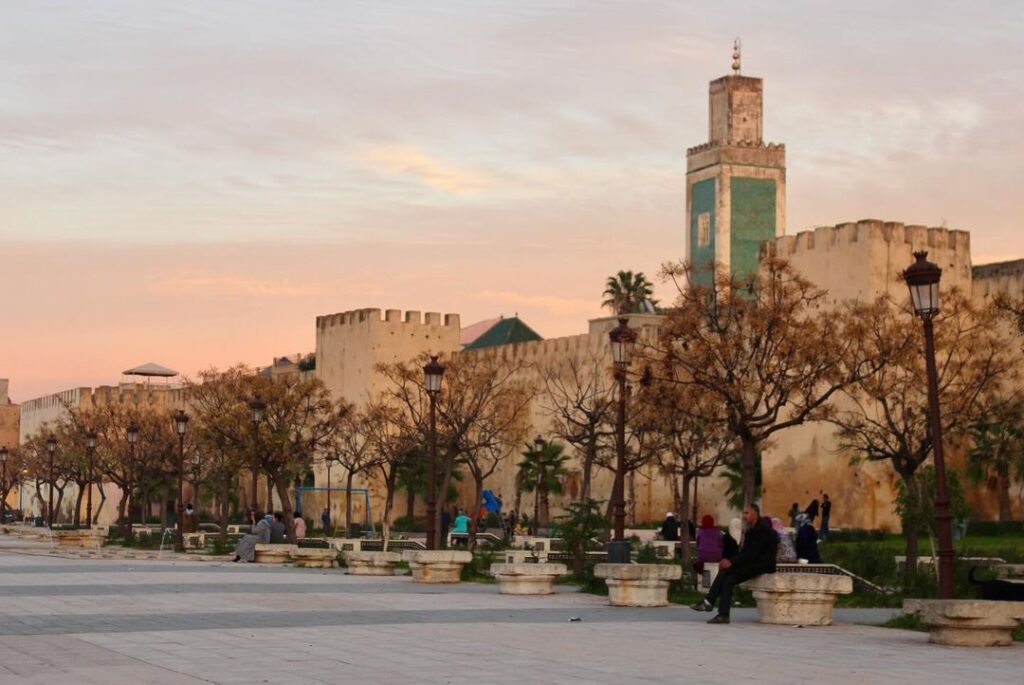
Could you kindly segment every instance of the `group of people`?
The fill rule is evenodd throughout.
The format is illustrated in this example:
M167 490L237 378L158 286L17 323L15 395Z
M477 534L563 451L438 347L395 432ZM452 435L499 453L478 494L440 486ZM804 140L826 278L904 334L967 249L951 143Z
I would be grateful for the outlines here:
M823 498L820 503L816 498L811 501L807 508L801 511L798 503L794 502L791 507L788 513L791 527L797 528L797 519L801 514L807 517L809 523L813 525L820 512L821 520L820 529L818 533L818 540L824 541L828 536L832 504L828 494L823 494Z
M759 506L754 503L744 507L741 518L731 520L726 533L719 529L712 515L704 515L697 530L690 521L690 538L696 541L695 582L702 574L706 563L718 563L719 572L706 597L691 608L700 611L711 611L718 602L718 613L709 623L728 623L733 589L736 585L761 574L775 572L777 563L821 563L817 543L826 536L831 512L831 503L827 493L820 504L816 498L805 511L800 511L797 503L789 513L792 534L778 517L762 517ZM679 540L680 523L673 513L669 511L660 529L660 537L665 540ZM822 529L820 539L813 523L820 513Z
M284 515L280 512L266 513L251 511L250 516L252 525L251 532L243 536L237 545L235 551L234 562L246 561L253 562L255 558L255 548L257 544L280 544L286 542L287 532ZM295 512L293 525L296 539L306 536L306 524L301 512Z

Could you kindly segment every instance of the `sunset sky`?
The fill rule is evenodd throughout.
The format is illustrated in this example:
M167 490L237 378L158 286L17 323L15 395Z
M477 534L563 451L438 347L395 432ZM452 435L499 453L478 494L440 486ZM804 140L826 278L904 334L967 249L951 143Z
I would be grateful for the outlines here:
M0 246L3 272L0 377L10 377L14 402L77 385L117 383L121 370L150 360L192 374L205 367L269 363L272 357L314 350L315 316L364 306L461 313L463 324L516 311L545 337L582 332L599 310L604 278L622 267L656 274L660 263L683 255L685 148L707 140L707 82L728 72L732 39L742 36L744 73L765 78L766 139L788 145L788 233L863 217L971 230L975 264L1023 256L1024 2L844 2L446 1L328 1L63 2L0 0Z

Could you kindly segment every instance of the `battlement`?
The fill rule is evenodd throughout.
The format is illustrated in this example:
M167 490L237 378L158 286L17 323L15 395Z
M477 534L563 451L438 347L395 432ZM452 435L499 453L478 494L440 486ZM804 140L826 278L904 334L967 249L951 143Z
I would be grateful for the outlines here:
M564 360L570 357L584 353L600 353L602 349L608 347L606 335L579 334L577 335L482 348L473 350L463 350L459 355L474 355L509 360L523 360L529 363L535 363L550 359Z
M448 313L443 316L436 312L428 312L424 315L418 310L409 310L403 313L401 310L389 309L382 314L380 308L364 308L327 315L321 315L316 318L317 331L321 331L332 327L349 326L372 326L380 323L399 324L406 324L412 326L439 326L460 329L460 318L458 314Z
M759 141L741 140L739 141L730 141L726 143L715 141L707 142L687 149L687 155L691 155L717 148L723 148L730 147L750 149L760 149L774 151L785 151L785 144Z
M1020 278L1024 277L1024 258L1015 260L979 265L972 267L972 275L975 280L983 279L1002 278Z
M829 250L835 247L840 249L851 243L868 243L874 241L889 243L901 243L909 245L915 250L922 249L938 250L949 249L970 259L970 234L966 231L906 224L899 222L885 222L873 219L864 219L856 222L849 222L800 232L794 235L780 236L767 245L768 250L780 257L788 259L798 253Z

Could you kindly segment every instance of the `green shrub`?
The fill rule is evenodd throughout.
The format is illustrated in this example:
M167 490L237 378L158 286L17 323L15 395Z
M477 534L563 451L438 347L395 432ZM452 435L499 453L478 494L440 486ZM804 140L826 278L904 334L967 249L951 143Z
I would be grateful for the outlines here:
M401 516L401 517L396 518L391 528L394 531L409 532L421 532L425 531L425 522L409 516Z
M994 521L970 521L968 527L968 536L974 535L981 536L1019 536L1024 533L1024 521L1008 521L1004 522Z

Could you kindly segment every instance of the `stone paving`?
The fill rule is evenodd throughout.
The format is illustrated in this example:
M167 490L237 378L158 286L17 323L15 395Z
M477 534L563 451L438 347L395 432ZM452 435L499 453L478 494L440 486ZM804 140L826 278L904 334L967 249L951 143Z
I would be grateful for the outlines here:
M929 645L925 634L870 627L892 615L890 610L837 610L835 626L824 628L777 627L754 623L754 610L736 609L730 626L705 626L706 616L681 607L634 609L608 607L605 599L560 588L556 596L500 596L495 585L421 586L403 577L349 577L341 571L275 568L226 562L89 560L56 556L19 545L17 553L0 537L0 685L11 683L167 683L454 683L498 685L516 683L725 683L750 682L907 683L1018 682L1024 669L1024 646L969 650Z

